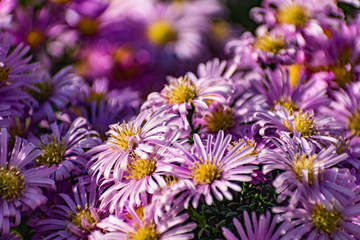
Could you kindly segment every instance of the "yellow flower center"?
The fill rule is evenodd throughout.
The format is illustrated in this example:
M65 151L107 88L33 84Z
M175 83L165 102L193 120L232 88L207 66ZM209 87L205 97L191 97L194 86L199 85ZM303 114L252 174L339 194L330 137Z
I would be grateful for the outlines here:
M306 25L310 17L310 14L306 8L297 4L292 4L280 9L277 16L279 22L283 24L291 24L296 26L297 27L302 27Z
M297 104L293 103L291 97L287 97L287 99L286 100L284 96L282 96L280 100L281 101L276 101L275 99L274 103L275 107L277 105L279 105L283 107L289 112L291 113L291 112L299 110L299 106L298 108Z
M195 183L195 184L199 185L206 184L210 184L221 176L221 169L213 163L208 160L204 162L200 158L200 161L194 163L194 166L189 168L192 172L192 177Z
M134 208L136 209L135 211L139 218L142 220L144 216L144 206L140 205L141 206ZM131 215L129 214L128 213L127 218L132 219L133 219Z
M351 82L355 79L355 74L350 70L352 69L347 69L344 65L339 63L331 66L329 68L331 71L335 76L335 81L338 85L339 87L344 88L346 85L347 84Z
M295 131L300 132L301 136L305 138L311 136L315 134L317 130L313 115L312 114L308 114L308 112L303 113L301 109L299 113L298 111L298 114L293 114L294 119ZM293 130L290 124L289 120L284 120L283 122L288 131L293 132Z
M314 225L319 231L327 233L330 235L336 230L343 221L343 219L342 214L336 211L337 210L329 211L322 205L317 204L313 210L312 215L312 221Z
M176 40L177 38L177 33L174 29L172 25L168 22L161 20L160 20L151 24L147 29L147 36L150 42L156 45L165 45Z
M172 81L170 85L166 87L170 88L170 90L165 93L166 101L168 103L172 104L172 105L185 103L189 103L194 99L195 99L197 95L197 91L196 87L192 84L187 76L185 76Z
M7 66L2 66L4 67L0 67L0 83L2 83L6 81L8 79L9 75L9 69L5 67Z
M33 84L34 86L40 90L40 92L30 89L27 90L28 94L30 95L39 102L42 103L44 103L52 93L53 89L53 86L52 86L50 81L46 81L42 83L37 83Z
M35 160L38 166L44 165L50 167L54 165L55 164L60 164L63 160L66 150L67 147L65 143L61 139L59 142L58 138L53 135L49 135L47 139L47 144L41 143L40 149L44 152Z
M165 180L167 184L167 186L170 186L178 182L179 180L178 178L174 176L166 175L165 178Z
M85 218L94 228L97 223L96 219L95 219L90 211L88 206L86 205L84 209L83 210L80 206L76 206L76 214L75 214L72 212L69 213L69 218L71 219L71 223L72 223L79 228L84 232L88 233L90 232L88 228L83 227L82 223L82 219Z
M91 91L89 97L88 96L87 100L89 103L93 101L96 101L98 103L105 98L105 93L102 93Z
M33 31L29 32L26 38L26 40L28 43L32 48L37 48L44 40L44 35L39 31Z
M358 110L349 118L348 123L348 127L352 132L355 135L360 136L360 110Z
M117 133L115 134L111 133L108 141L116 145L121 149L125 151L129 150L129 137L132 137L136 135L140 135L141 131L141 127L136 128L132 123L126 124L124 120L123 124L110 127ZM135 145L131 147L136 147Z
M308 177L307 175L308 181L308 182L310 185L312 184L314 179L313 172L313 163L315 158L316 160L317 155L315 154L310 157L309 157L305 154L300 155L299 153L295 158L293 164L293 169L297 176L297 179L302 182L303 176L304 178L302 170L305 169L308 171Z
M0 170L0 198L9 201L20 198L26 187L25 181L24 177L19 169L13 166L12 165L9 169L5 167L1 167Z
M231 108L224 109L218 108L216 111L207 116L205 116L205 121L207 122L209 131L215 133L221 130L227 130L234 126L234 120L233 122L234 114Z
M255 42L253 47L256 49L263 50L261 51L269 52L274 54L278 54L285 46L285 42L283 38L279 36L275 37L268 35L258 36Z
M216 20L212 23L211 28L212 35L213 35L215 39L220 40L222 40L228 37L230 33L230 27L229 23L223 20L219 19L217 20Z
M298 85L300 78L300 72L302 68L302 66L297 64L293 64L290 68L289 72L290 76L290 80L291 84L292 87L296 87Z
M228 147L228 150L230 150L234 148L237 145L243 142L245 142L245 144L236 152L238 153L249 147L253 147L254 148L252 152L245 156L245 157L248 156L254 155L252 156L257 156L257 155L259 151L256 147L257 144L255 140L249 139L240 139L236 142L232 142L231 144L232 145Z
M144 226L143 227L135 226L136 232L134 233L129 233L129 238L133 240L155 240L159 239L159 235L156 231L155 229L155 225L152 223L148 224L144 224Z
M130 174L125 178L139 180L145 177L150 175L155 171L156 167L156 162L157 164L156 158L153 158L153 157L148 160L143 159L135 155L131 155L131 161L130 162L129 160L127 172Z
M98 24L95 20L88 18L84 18L78 23L78 27L79 31L85 35L90 36L91 36L97 33L98 29Z

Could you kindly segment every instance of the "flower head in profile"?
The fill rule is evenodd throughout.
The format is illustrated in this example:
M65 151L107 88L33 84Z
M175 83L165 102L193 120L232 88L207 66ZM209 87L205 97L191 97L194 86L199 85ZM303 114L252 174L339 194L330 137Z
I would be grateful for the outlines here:
M14 147L11 153L8 150L8 140L9 136L6 129L2 128L0 134L0 146L1 150L0 163L0 219L1 223L0 231L0 235L4 235L9 234L11 227L20 225L21 219L21 212L36 208L47 201L40 187L49 188L55 188L54 180L49 179L49 175L54 172L54 168L32 167L31 166L37 156L41 155L41 151L36 149L35 145L24 140L18 137L16 139Z
M268 211L266 214L262 214L258 219L255 212L252 212L251 219L249 215L245 210L244 215L244 220L245 224L243 226L238 219L234 218L233 221L241 240L254 240L258 239L267 240L275 240L279 239L286 231L290 224L286 222L279 223L279 215L272 216ZM235 236L236 235L227 229L227 228L223 227L222 230L224 236L226 240L240 240Z
M229 189L240 192L242 189L238 183L241 182L248 182L252 180L251 173L258 168L252 164L257 159L249 154L254 150L251 146L241 149L245 143L243 142L238 144L229 150L231 139L231 135L227 135L224 139L224 132L220 130L214 142L212 135L208 136L206 145L205 146L198 135L194 134L195 147L193 151L188 150L182 145L178 143L174 143L176 150L169 150L171 155L179 162L180 166L174 167L174 175L178 178L188 180L196 191L188 191L188 195L186 199L185 206L186 208L191 198L193 207L196 208L201 197L204 196L206 204L211 205L213 201L213 195L219 202L225 198L232 201L232 195Z
M96 146L100 143L100 139L98 137L98 133L89 129L89 124L83 117L79 117L73 121L69 128L63 123L59 125L55 122L50 125L52 133L42 135L40 139L31 139L43 153L35 159L36 165L49 167L56 166L56 170L52 176L57 181L68 178L73 175L80 175L88 160L85 157L85 150L88 148L92 148Z

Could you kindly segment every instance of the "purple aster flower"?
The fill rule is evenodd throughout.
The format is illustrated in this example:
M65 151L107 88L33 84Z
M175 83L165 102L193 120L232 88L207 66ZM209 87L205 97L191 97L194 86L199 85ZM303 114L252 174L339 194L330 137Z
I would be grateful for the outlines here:
M134 154L137 157L144 160L151 159L151 155L159 146L164 145L170 140L166 138L172 135L172 127L167 124L173 118L177 116L173 114L165 114L164 110L161 110L153 114L143 111L133 120L127 123L117 124L110 125L110 129L108 132L108 140L103 144L93 148L88 153L88 155L93 156L87 165L89 173L97 179L97 182L103 175L106 179L113 178L117 181L122 180L124 172L127 168L129 157Z
M297 207L286 207L280 210L282 219L286 221L290 221L291 226L281 240L300 239L323 239L346 240L359 239L360 230L359 192L357 188L357 197L352 198L345 206L333 205L325 206L318 198L309 196L303 197Z
M55 108L61 111L78 95L80 91L80 87L83 81L80 77L75 74L75 69L72 67L66 67L52 77L44 70L39 71L39 77L42 82L35 83L32 90L28 91L36 100L33 105L33 116L33 121L37 122L45 118L45 117L51 122L56 119L54 109Z
M68 129L65 123L60 124L54 123L50 125L52 133L42 135L40 140L38 139L31 139L43 153L36 159L36 165L49 167L56 166L54 174L51 176L57 181L68 178L72 175L78 175L82 173L87 161L85 157L85 152L87 148L92 148L96 146L100 143L97 132L90 130L88 122L83 117L79 117L73 121L73 122Z
M319 107L328 105L329 101L326 95L326 91L325 89L318 92L314 92L312 88L316 83L314 79L309 80L305 83L306 74L302 76L294 86L289 71L284 71L279 68L273 71L265 70L266 76L263 81L253 81L253 85L254 91L264 96L268 105L272 110L277 105L283 106L288 111L297 111L302 110L307 111L314 110L318 110Z
M314 194L320 196L322 201L333 201L341 195L347 195L347 197L354 197L353 193L332 180L338 178L343 178L349 176L349 171L340 170L332 167L348 158L346 153L338 155L335 146L331 145L326 148L322 148L320 152L316 152L317 147L313 144L309 143L304 139L295 138L291 139L285 132L281 137L281 140L273 138L272 141L277 148L275 149L263 149L259 157L261 164L264 164L263 169L264 174L274 170L281 170L273 182L274 187L279 194L278 201L282 202L285 198L290 197L290 204L295 204L300 200L301 196Z
M131 217L132 221L127 221L123 218L118 218L112 215L108 218L97 224L97 226L107 231L107 233L100 238L105 240L118 239L130 240L137 239L152 239L156 240L175 239L192 239L195 235L190 232L196 228L196 223L189 223L185 224L185 222L188 218L188 214L183 212L183 205L175 206L167 212L159 219L155 218L154 212L159 207L153 204L144 208L143 216L141 216L136 212L134 208L128 205L127 209Z
M169 85L165 85L165 88L160 93L156 92L149 94L147 101L142 105L142 110L151 109L158 109L165 105L169 112L180 113L180 117L182 118L184 128L188 130L190 127L187 118L188 110L195 108L196 111L200 113L208 109L207 100L211 100L223 103L230 95L232 91L232 86L227 83L220 84L223 82L223 78L219 77L211 78L204 77L198 79L193 73L189 73L183 77L177 78L169 78Z
M33 238L36 239L49 239L64 238L74 240L86 239L92 232L98 230L96 224L100 222L102 218L106 216L106 214L98 209L98 194L95 182L90 182L85 179L79 178L79 182L76 186L72 187L72 192L70 195L61 193L59 194L63 201L63 204L51 206L47 213L48 215L46 219L39 219L33 222L35 234Z
M176 149L169 149L170 153L169 158L179 163L179 166L174 166L173 174L180 179L188 179L191 183L196 191L190 191L185 202L186 209L189 202L193 197L192 204L195 209L201 197L204 196L206 204L211 205L213 201L213 196L221 202L224 198L231 200L232 196L230 189L239 192L242 190L237 182L247 182L252 180L251 173L258 167L250 164L255 161L255 157L250 155L254 147L244 147L245 142L238 143L229 150L231 139L231 135L227 135L224 139L224 132L220 130L214 142L213 141L213 136L208 134L206 148L198 135L194 134L195 149L191 152L182 145L178 143L173 143Z
M37 150L33 144L27 142L17 136L11 155L8 151L8 140L9 136L6 129L2 128L0 138L1 155L0 158L0 203L0 235L8 235L11 227L19 225L21 221L21 212L36 208L47 201L47 198L44 196L40 187L49 188L55 188L54 180L49 179L49 175L54 171L54 168L50 168L38 167L28 168L31 163L41 154L41 151Z
M306 139L316 144L321 148L320 143L328 144L330 142L337 143L338 141L333 136L342 136L345 126L342 124L335 121L333 117L329 116L316 115L311 111L303 111L301 110L296 112L291 110L289 111L284 108L285 107L280 106L280 109L275 107L275 111L260 112L256 113L256 117L260 120L256 123L261 126L260 133L262 136L266 135L266 130L275 129L279 133L284 131L290 133L296 137L301 137Z
M29 103L32 99L25 91L32 83L36 83L37 81L33 74L36 66L38 66L38 63L34 63L28 64L31 58L32 57L25 57L29 50L29 47L23 47L23 44L19 44L12 50L12 39L11 35L7 33L0 34L0 103L7 104L11 105L11 109L15 110L20 113L22 113L26 105L29 105Z
M283 222L279 225L279 215L272 216L268 211L265 215L263 213L258 219L255 212L252 212L251 219L250 219L249 215L245 210L244 215L245 228L235 217L233 220L235 226L238 234L241 240L256 240L260 239L265 240L278 240L286 231L290 224L287 222ZM226 240L239 240L234 234L224 227L222 227L223 234Z

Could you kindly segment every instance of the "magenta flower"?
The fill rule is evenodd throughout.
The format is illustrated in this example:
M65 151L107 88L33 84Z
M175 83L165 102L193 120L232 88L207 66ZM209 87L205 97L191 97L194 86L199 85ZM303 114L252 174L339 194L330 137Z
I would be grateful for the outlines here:
M278 240L286 231L290 224L286 222L279 223L279 215L272 216L268 211L265 215L263 213L258 219L255 212L252 212L251 219L250 219L249 215L245 210L244 214L244 218L245 226L244 226L234 217L233 221L241 240ZM226 240L239 240L234 234L224 227L222 227L223 234Z
M18 137L16 139L14 147L10 155L8 151L8 138L9 136L6 130L2 127L0 137L0 146L1 150L0 161L0 224L0 235L8 235L11 227L19 225L21 221L21 212L36 208L47 201L47 198L44 196L40 187L49 188L56 188L53 180L49 179L49 175L54 172L54 168L35 167L29 168L31 164L41 153L41 151L37 150L34 145Z
M89 124L84 118L80 117L75 119L69 128L67 130L65 122L61 124L53 123L50 125L52 133L48 134L42 135L40 140L38 139L31 139L43 153L36 159L36 165L50 167L56 166L55 171L52 177L57 181L68 178L73 175L77 176L83 173L87 160L84 155L87 148L92 148L96 146L100 143L100 139L97 137L98 133L89 129Z
M189 201L193 198L192 203L193 207L196 208L201 197L204 196L206 204L211 205L213 201L213 195L217 200L222 201L224 197L229 200L233 198L230 189L238 192L243 191L237 182L248 182L252 180L251 173L258 167L250 164L255 162L255 157L250 155L254 147L247 147L244 141L234 146L230 145L231 135L227 135L224 139L224 132L220 130L214 143L213 136L209 135L207 139L206 148L198 135L194 133L195 148L191 152L182 145L178 143L173 143L177 150L169 149L171 158L179 163L179 166L174 166L173 174L180 179L188 180L192 184L195 191L190 191L184 204L187 209Z

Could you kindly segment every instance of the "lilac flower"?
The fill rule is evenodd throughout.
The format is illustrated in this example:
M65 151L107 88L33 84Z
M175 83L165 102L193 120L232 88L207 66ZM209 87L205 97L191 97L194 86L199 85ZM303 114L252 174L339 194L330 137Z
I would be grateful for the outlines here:
M286 134L282 134L281 139L273 139L272 141L277 148L275 149L263 149L259 157L261 164L264 164L263 169L264 174L274 170L279 170L281 171L273 182L274 187L279 195L278 201L282 202L285 198L290 197L290 204L296 204L302 196L314 194L320 196L322 201L333 201L341 195L346 195L349 197L354 197L352 192L334 182L333 179L347 177L349 172L336 169L331 167L349 158L345 153L338 155L336 152L336 148L333 144L319 152L315 152L317 147L303 139L291 138Z
M189 223L185 224L185 222L188 218L188 213L182 213L183 207L181 206L176 206L164 214L159 220L154 217L154 212L158 206L154 205L150 205L144 208L144 212L142 218L131 206L127 206L127 209L131 217L132 221L127 221L123 218L118 218L112 215L107 219L97 224L97 226L107 231L107 233L100 238L105 240L116 239L124 239L128 240L137 239L179 239L192 239L195 235L190 232L196 228L196 223Z
M47 201L47 198L44 196L40 187L49 188L55 188L54 181L47 177L54 171L54 168L48 168L38 167L28 168L35 158L41 154L41 151L37 150L34 145L25 141L18 137L16 139L14 147L11 154L8 153L8 134L6 129L2 128L0 138L1 149L0 164L0 195L1 199L0 210L0 235L4 235L9 234L10 227L19 225L21 221L21 212L36 208Z
M280 210L282 213L280 217L286 221L289 221L292 226L280 240L301 239L324 239L345 240L358 239L360 231L359 206L358 190L357 192L357 197L351 198L350 202L344 206L332 205L328 206L324 206L318 198L307 196L301 199L299 206L295 207L286 207Z
M55 120L54 108L55 108L61 111L64 110L68 103L69 103L79 94L80 90L80 85L84 82L81 78L74 73L75 68L71 67L66 67L58 72L55 76L51 77L45 70L39 72L39 77L41 80L41 82L34 84L33 89L29 92L36 100L33 105L33 120L36 122L41 120L46 117L51 122Z
M249 155L253 151L253 147L246 147L242 149L246 143L243 142L238 144L228 151L231 135L227 135L224 139L224 132L220 130L214 143L211 135L208 135L206 148L198 135L194 134L195 147L194 151L190 151L178 143L174 143L176 150L169 149L171 158L175 161L179 162L180 166L174 166L173 174L180 179L189 179L196 190L189 193L185 202L186 209L189 202L193 197L192 204L195 209L198 206L199 200L203 194L206 204L211 205L213 201L213 194L217 200L221 201L225 198L231 200L232 196L229 189L240 192L243 189L235 182L245 182L253 180L250 175L258 166L248 165L254 162L255 157Z
M238 234L242 240L256 240L260 239L265 240L278 240L286 231L290 224L287 222L283 222L277 226L279 219L279 215L270 216L272 215L267 211L265 216L263 213L258 219L255 212L252 212L251 219L250 219L249 215L245 210L244 215L245 228L235 217L233 220L235 226ZM224 227L222 227L223 234L226 240L239 240L234 234Z
M72 174L77 175L81 174L88 160L84 157L85 149L95 147L100 143L97 132L89 130L89 126L87 122L83 117L76 118L68 129L67 129L64 123L59 125L57 123L53 123L50 125L52 133L42 135L40 139L31 139L43 153L36 159L36 165L49 167L56 166L55 171L52 177L57 181L69 178Z
M119 123L111 125L108 133L109 135L108 139L105 143L94 148L89 151L88 155L93 156L87 166L91 175L97 178L97 182L103 175L106 179L113 178L117 181L121 180L126 169L130 155L134 154L142 159L150 159L152 154L157 148L157 146L165 145L170 140L165 138L174 130L167 123L177 115L169 114L164 115L164 111L161 110L153 114L149 115L148 112L143 111L131 122L119 124Z

